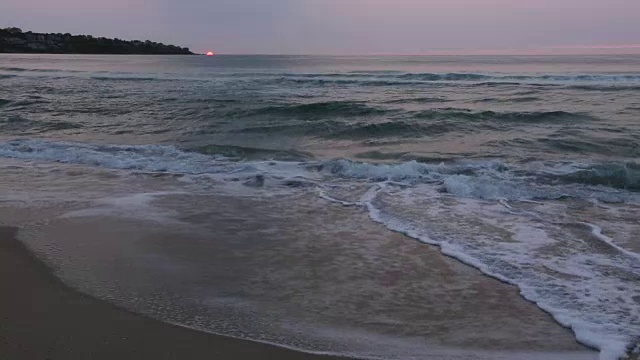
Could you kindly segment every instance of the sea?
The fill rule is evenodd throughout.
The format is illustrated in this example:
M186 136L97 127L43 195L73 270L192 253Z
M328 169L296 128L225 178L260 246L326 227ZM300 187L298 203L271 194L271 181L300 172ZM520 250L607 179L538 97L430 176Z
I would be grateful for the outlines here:
M431 285L420 280L431 271L429 263L413 261L431 248L507 286L572 332L579 343L599 351L601 360L616 360L640 345L640 55L528 56L137 56L27 55L0 55L0 204L17 210L34 235L53 218L33 215L37 208L69 223L84 218L85 242L71 242L51 231L29 243L66 281L94 295L160 319L221 334L268 342L303 350L368 358L420 358L420 311ZM402 291L386 291L366 275L385 267L410 276ZM396 241L420 245L404 254L364 240L394 234ZM126 228L141 232L163 229L153 236L139 236L127 242L104 237ZM367 322L357 313L384 300L390 303L369 313ZM92 220L99 216L120 219L105 227Z

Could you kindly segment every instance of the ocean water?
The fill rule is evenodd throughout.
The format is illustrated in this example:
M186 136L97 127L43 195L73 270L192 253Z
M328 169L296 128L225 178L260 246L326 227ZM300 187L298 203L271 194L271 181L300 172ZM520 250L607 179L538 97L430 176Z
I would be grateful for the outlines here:
M58 164L110 170L152 178L163 175L180 177L170 193L154 193L154 198L182 192L204 196L223 191L228 197L285 198L300 192L339 206L365 211L373 222L427 244L438 245L442 252L502 281L517 286L522 296L553 316L561 324L571 329L579 342L599 350L603 360L617 359L640 344L640 67L640 56L449 56L420 57L186 56L100 56L0 55L0 157L27 165ZM126 201L111 201L108 205L121 208L146 202L135 196ZM55 193L60 187L42 182L37 191ZM290 345L275 331L264 340ZM190 210L180 208L165 216L179 218ZM91 187L94 180L76 180L78 188ZM87 216L87 209L67 215ZM13 199L5 187L5 202Z

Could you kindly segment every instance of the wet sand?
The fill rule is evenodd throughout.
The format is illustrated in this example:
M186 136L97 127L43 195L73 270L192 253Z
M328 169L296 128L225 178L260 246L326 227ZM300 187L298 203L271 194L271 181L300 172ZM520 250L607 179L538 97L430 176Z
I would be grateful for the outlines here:
M208 334L172 325L131 313L85 295L67 287L53 275L48 267L32 255L22 243L16 240L17 228L0 227L0 345L0 358L5 359L192 359L205 358L228 359L331 359L331 357L307 354L259 343Z
M376 224L364 222L365 214L347 216L351 209L338 207L331 213L315 214L316 220L297 221L293 214L280 214L293 221L265 244L257 234L265 234L262 228L279 222L266 214L275 210L264 202L247 212L247 205L256 205L253 201L216 197L204 197L201 204L191 198L194 209L202 209L208 201L216 213L205 214L204 219L218 218L210 225L215 228L216 240L178 231L179 225L143 227L139 221L95 216L54 220L45 225L21 230L20 237L54 268L56 274L83 291L150 317L182 324L198 329L225 332L224 324L236 324L247 338L260 338L265 323L277 327L283 319L294 319L304 332L337 331L357 352L386 352L379 346L386 346L399 357L432 360L474 359L493 360L597 359L597 353L578 344L570 331L559 326L551 317L520 297L514 287L484 276L476 270L443 255L435 248L424 245L396 233L386 232ZM343 349L332 347L332 341L323 345L299 343L296 334L279 327L266 329L291 336L280 340L291 345L340 353ZM336 227L315 229L327 222L335 223ZM348 221L361 225L346 232ZM309 239L302 235L300 223L304 223ZM344 241L356 236L363 241ZM193 298L209 301L194 304ZM243 218L252 226L239 224ZM286 212L304 212L294 208Z
M518 290L440 253L439 249L425 245L371 222L367 213L356 208L338 206L305 191L270 197L177 194L160 196L150 204L134 194L172 190L174 178L119 178L117 172L100 172L63 165L64 175L32 167L3 172L3 186L29 196L10 198L0 208L0 224L20 226L19 241L15 240L15 228L0 228L0 292L10 295L0 299L0 359L114 359L212 358L221 359L310 359L318 356L170 325L154 318L212 332L335 353L390 354L388 358L502 360L597 359L597 353L577 343L571 331L560 326L550 316L520 297ZM59 194L75 193L73 202L40 192L42 186L53 186ZM93 201L109 194L108 200ZM121 191L128 188L132 197Z

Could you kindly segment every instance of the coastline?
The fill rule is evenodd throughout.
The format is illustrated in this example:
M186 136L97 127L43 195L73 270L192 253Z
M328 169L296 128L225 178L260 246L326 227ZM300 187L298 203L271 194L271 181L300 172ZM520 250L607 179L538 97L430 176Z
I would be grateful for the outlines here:
M69 287L58 278L50 267L41 260L16 237L20 228L11 226L0 226L0 288L1 292L12 296L0 297L0 355L17 359L128 359L168 359L189 358L193 359L211 357L222 359L337 360L351 357L310 353L257 341L241 339L197 330L161 321L133 312ZM529 351L500 349L473 351L469 349L451 353L437 351L432 354L424 354L424 359L438 360L487 359L487 358L528 360L539 359L575 360L590 357L593 353L586 351L553 351L537 349L533 346Z
M174 55L178 54L187 55L194 54L187 48L154 42L148 40L144 41L136 40L129 41L116 38L94 37L90 35L77 35L57 33L35 33L30 31L24 32L20 28L10 27L8 28L0 28L0 53L25 53L48 54L127 54Z
M67 286L55 275L57 271L38 258L17 236L18 227L0 226L0 265L5 269L0 276L0 291L14 296L0 300L0 317L4 320L0 329L0 355L6 355L10 358L91 359L133 358L148 359L200 358L211 356L222 359L346 359L351 357L322 355L256 341L236 338L193 329L155 319L126 309ZM536 320L514 328L497 318L493 329L486 329L489 334L504 326L522 335L537 330L555 332L556 338L549 338L549 345L540 341L546 336L517 340L509 340L491 335L484 337L485 342L470 348L465 346L444 348L437 346L420 358L432 360L493 359L541 360L546 359L570 360L597 359L597 354L560 335L566 332L551 322ZM93 228L99 242L118 234L124 239L132 239L128 223L121 223L122 230L110 235L101 227L113 228L116 223L96 218L98 222L82 220L83 226L68 218L63 224L47 226L40 240L49 238L55 242L62 236L76 243ZM477 277L473 269L457 261L440 255L438 250L410 240L399 234L392 234L390 242L401 240L404 248L423 248L429 258L441 260L483 283L481 293L499 291L512 286L498 284L496 280L483 276ZM536 307L515 296L493 298L484 294L478 300L477 309L482 313L492 306L485 303L512 304L505 308L505 316ZM436 322L434 326L444 320L450 326L464 328L468 326L460 322L461 313L454 312L439 320L438 309L455 309L459 304L427 306L432 311L437 311L426 317ZM450 329L438 335L427 330L426 339L450 336ZM459 283L461 274L455 274L444 275L454 283ZM444 285L437 281L433 296L440 296L437 288ZM26 229L24 235L33 235L32 229ZM542 317L551 319L546 314L533 310ZM443 265L433 263L436 270ZM18 219L26 214L17 214Z
M132 313L69 288L53 275L50 268L31 253L16 237L19 228L2 226L0 230L0 292L5 295L0 298L0 354L3 358L24 359L125 359L130 358L151 359L201 358L209 356L232 359L341 359L337 357L309 354L261 343L210 334L173 325Z
M278 199L217 194L202 195L168 192L179 179L168 177L121 178L122 173L60 164L65 176L47 167L13 167L8 160L4 187L20 190L0 211L4 226L0 238L11 236L0 246L0 266L20 270L17 276L7 269L4 273L2 293L15 294L0 305L3 319L14 319L0 330L0 354L32 349L41 353L9 358L43 358L52 346L62 354L49 358L88 358L82 354L69 353L69 347L82 342L84 350L113 348L121 352L104 358L162 358L152 351L197 358L210 353L220 358L246 358L313 359L326 352L346 356L452 360L468 359L499 360L597 359L598 353L577 343L572 333L518 294L518 290L441 253L436 247L425 245L370 221L368 213L335 204L304 191L291 193ZM31 194L31 201L45 197L36 190L45 182L64 194L79 184L92 184L83 191L105 194L127 182L129 194L113 193L99 201L80 195L70 204L51 198L44 202L19 203L20 193ZM323 345L298 342L297 333L312 334L314 340L329 341ZM123 317L137 326L136 332L112 320ZM348 346L333 347L335 332ZM30 299L43 311L35 314ZM72 328L59 330L59 323ZM228 330L229 323L240 331Z

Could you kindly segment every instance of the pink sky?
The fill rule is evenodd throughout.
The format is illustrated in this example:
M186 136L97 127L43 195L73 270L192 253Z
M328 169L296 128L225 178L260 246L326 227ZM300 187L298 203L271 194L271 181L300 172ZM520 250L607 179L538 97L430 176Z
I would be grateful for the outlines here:
M83 33L111 37L149 39L189 46L196 51L215 50L222 53L369 54L487 53L640 53L640 0L179 0L114 0L110 1L74 0L2 0L0 26L16 26L34 31Z

